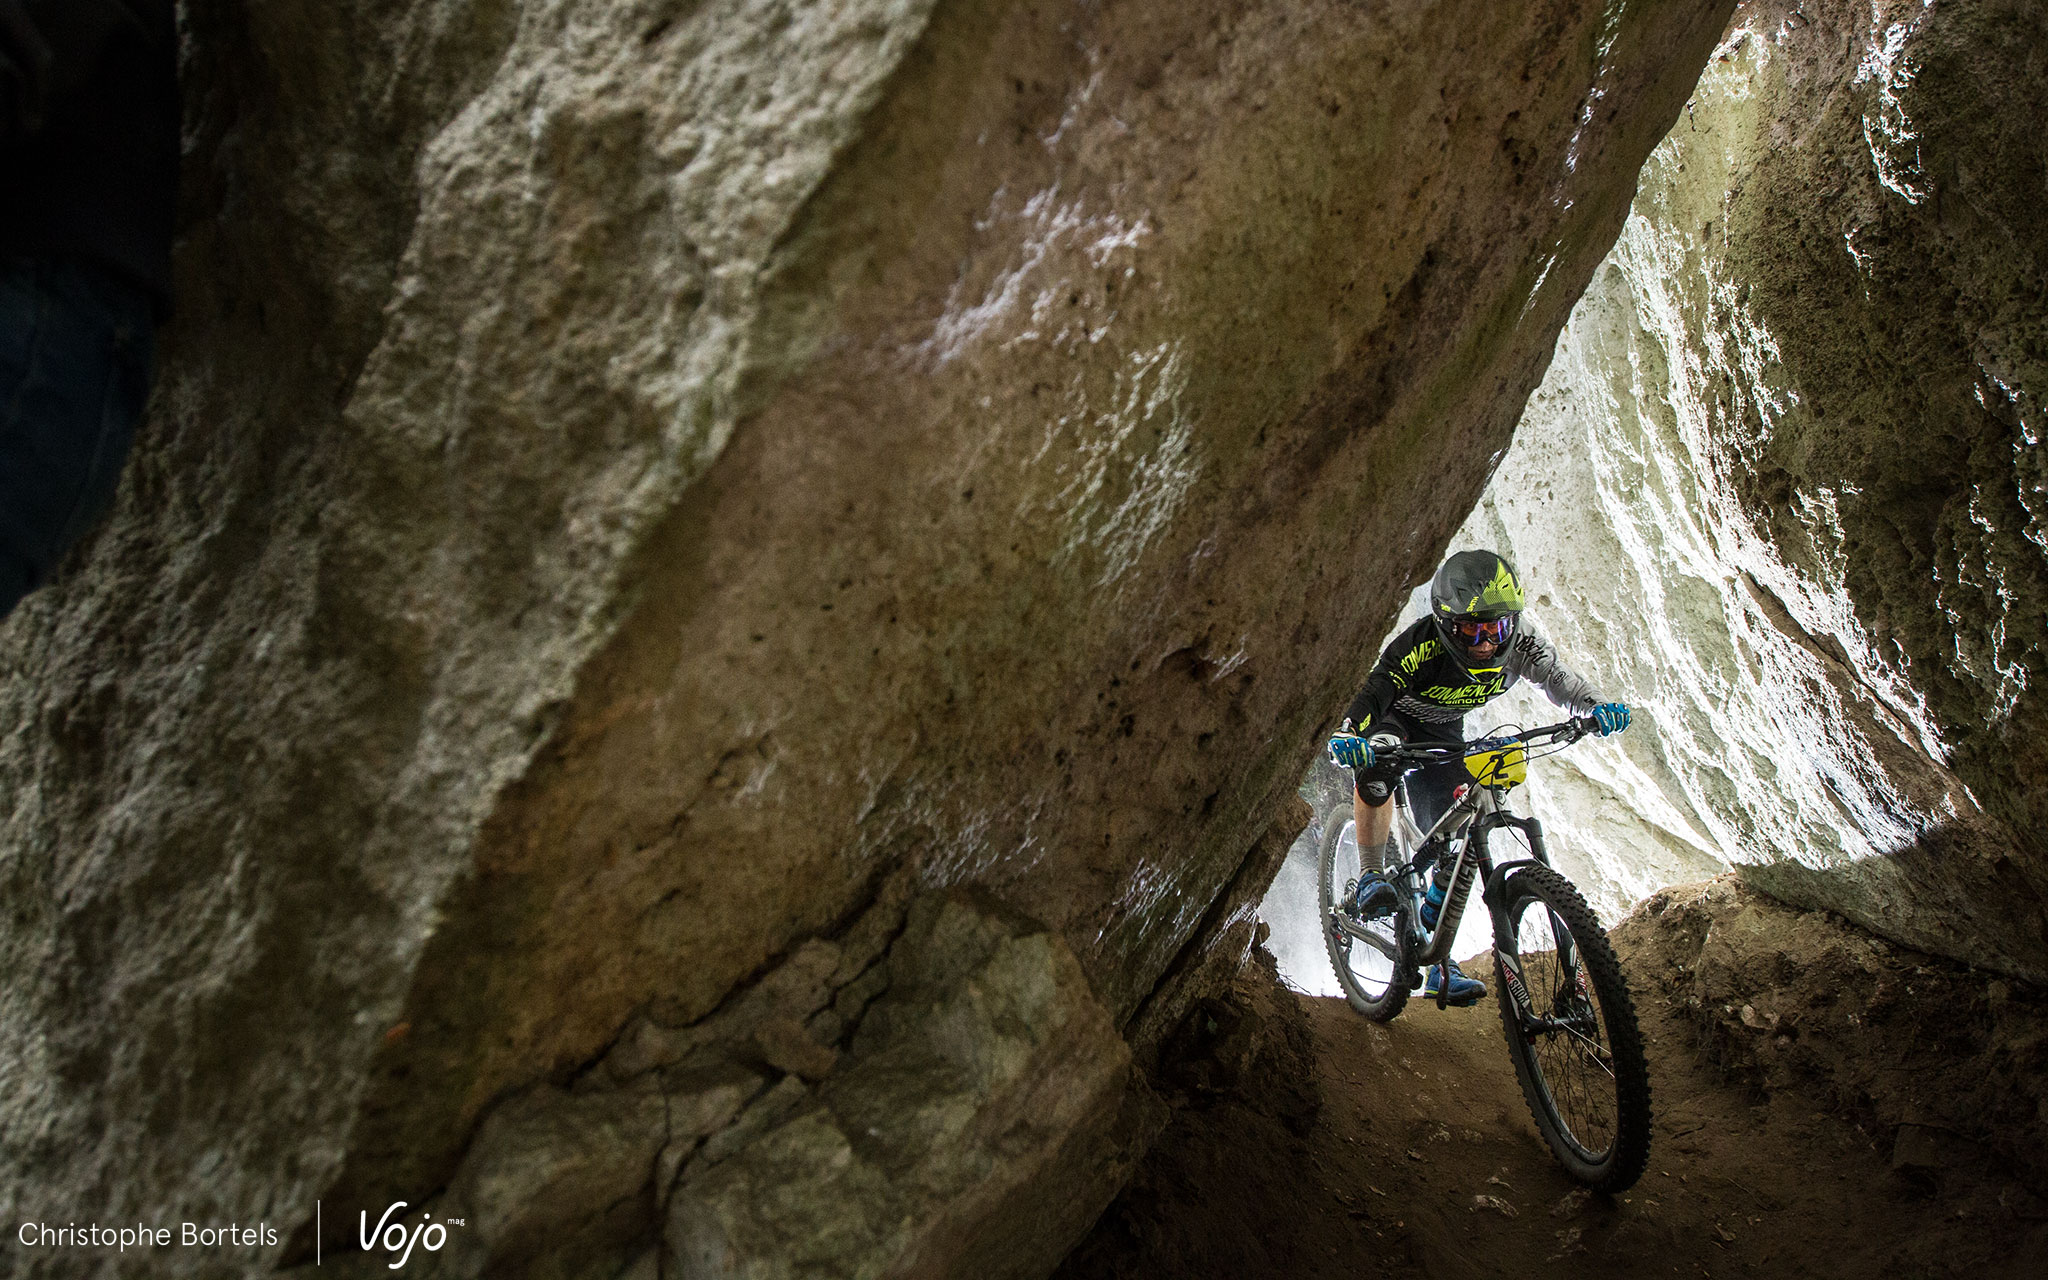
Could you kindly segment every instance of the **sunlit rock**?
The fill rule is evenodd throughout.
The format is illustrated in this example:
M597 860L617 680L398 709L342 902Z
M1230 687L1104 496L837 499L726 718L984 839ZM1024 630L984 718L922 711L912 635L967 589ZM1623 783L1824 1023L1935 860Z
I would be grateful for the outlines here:
M1643 712L1623 738L1581 747L1539 769L1531 790L1578 874L1612 914L1654 888L1729 864L1788 902L1832 908L1895 940L2040 979L2048 975L2048 869L2038 771L2048 575L2042 530L2041 396L2048 393L2048 206L2041 200L2048 142L2033 116L2048 87L2048 15L2030 4L1926 5L1916 2L1745 5L1705 72L1695 99L1646 167L1629 226L1578 306L1484 501L1452 545L1495 545L1514 553L1539 595L1532 613L1576 663Z

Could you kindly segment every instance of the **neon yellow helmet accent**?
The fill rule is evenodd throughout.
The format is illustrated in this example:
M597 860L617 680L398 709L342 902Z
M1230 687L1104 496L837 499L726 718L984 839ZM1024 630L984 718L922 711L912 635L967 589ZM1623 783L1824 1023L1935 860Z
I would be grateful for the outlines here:
M1498 554L1488 551L1468 551L1455 554L1446 561L1433 580L1431 590L1432 613L1440 617L1473 616L1491 618L1521 612L1526 606L1523 588L1511 564Z

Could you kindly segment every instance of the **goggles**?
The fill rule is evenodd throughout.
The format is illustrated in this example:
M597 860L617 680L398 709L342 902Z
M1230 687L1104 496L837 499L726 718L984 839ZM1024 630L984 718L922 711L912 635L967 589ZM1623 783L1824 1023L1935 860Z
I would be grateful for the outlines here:
M1492 619L1461 617L1453 619L1452 626L1456 635L1467 644L1486 643L1497 645L1505 644L1513 628L1513 618L1504 616Z

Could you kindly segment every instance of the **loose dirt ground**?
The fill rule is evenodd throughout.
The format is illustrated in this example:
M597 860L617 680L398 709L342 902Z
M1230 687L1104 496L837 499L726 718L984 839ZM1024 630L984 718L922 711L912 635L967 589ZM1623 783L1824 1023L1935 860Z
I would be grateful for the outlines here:
M1299 997L1253 969L1237 993L1266 1046L1233 1077L1225 1067L1181 1073L1180 1109L1135 1183L1069 1260L1062 1280L1208 1280L1225 1277L1324 1278L1401 1275L1445 1280L1502 1277L1971 1277L1975 1280L2048 1276L2048 1208L2007 1165L1901 1160L1899 1137L1826 1089L1777 1081L1767 1090L1707 1058L1727 1059L1682 987L1657 978L1659 958L1646 946L1636 958L1653 1075L1655 1122L1650 1170L1632 1191L1611 1199L1576 1190L1541 1145L1512 1072L1492 998L1469 1010L1440 1010L1419 1001L1388 1027L1364 1022L1340 1000Z

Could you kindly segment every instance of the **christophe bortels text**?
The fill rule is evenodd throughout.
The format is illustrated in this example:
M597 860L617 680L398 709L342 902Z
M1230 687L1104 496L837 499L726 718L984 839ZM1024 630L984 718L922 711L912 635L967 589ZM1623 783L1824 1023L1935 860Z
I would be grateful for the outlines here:
M154 1227L142 1224L114 1228L91 1224L23 1223L16 1234L17 1243L28 1248L100 1248L125 1252L128 1248L219 1247L272 1248L280 1242L276 1230L267 1224L208 1226L187 1222L174 1227Z

